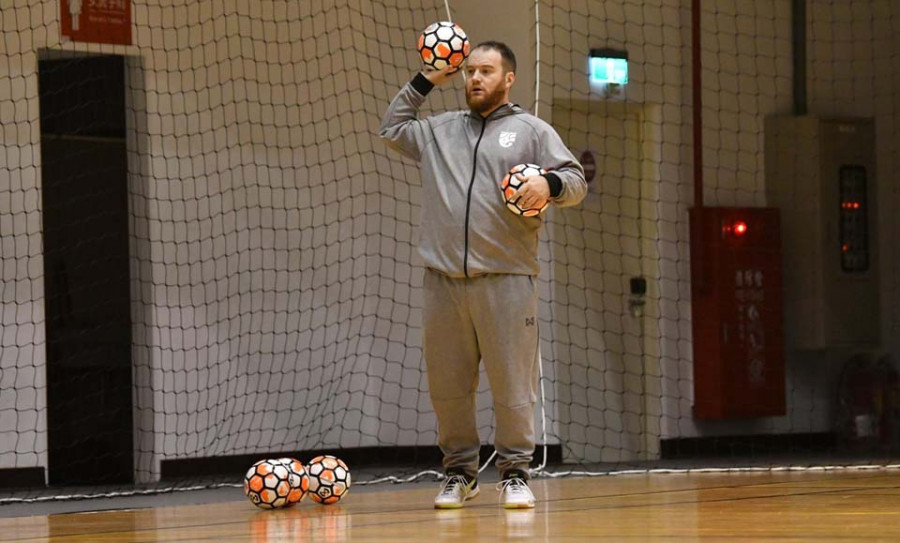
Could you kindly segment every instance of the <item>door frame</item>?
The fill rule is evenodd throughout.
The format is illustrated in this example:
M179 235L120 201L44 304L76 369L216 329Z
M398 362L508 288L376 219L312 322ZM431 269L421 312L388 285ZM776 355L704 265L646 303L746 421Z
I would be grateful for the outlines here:
M640 180L638 186L638 226L640 274L646 279L646 294L642 297L628 295L629 299L623 306L634 308L638 315L624 318L637 318L642 335L640 344L642 413L640 413L642 434L640 441L642 447L637 460L654 460L660 457L662 402L660 344L660 297L659 280L661 276L660 267L659 191L661 179L662 147L662 133L661 105L592 99L554 98L551 110L554 114L560 110L618 118L633 117L637 123L639 132L637 136L640 142ZM550 264L551 282L555 283L554 265ZM552 253L554 245L551 240L551 264L556 261ZM598 170L602 161L598 160Z

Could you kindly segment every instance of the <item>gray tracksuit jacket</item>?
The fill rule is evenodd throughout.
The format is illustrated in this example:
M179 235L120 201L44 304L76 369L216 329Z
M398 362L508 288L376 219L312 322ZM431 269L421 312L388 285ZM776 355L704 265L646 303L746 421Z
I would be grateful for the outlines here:
M581 202L587 191L583 168L550 125L513 104L502 105L486 118L469 111L447 112L423 119L418 119L418 111L433 86L421 73L404 86L392 101L381 124L380 135L391 147L405 156L420 162L422 175L421 228L420 253L426 266L452 277L472 277L493 272L538 276L538 235L542 220L541 216L526 218L512 213L505 207L500 185L509 168L522 163L538 164L551 173L546 174L554 203L558 206L571 206Z

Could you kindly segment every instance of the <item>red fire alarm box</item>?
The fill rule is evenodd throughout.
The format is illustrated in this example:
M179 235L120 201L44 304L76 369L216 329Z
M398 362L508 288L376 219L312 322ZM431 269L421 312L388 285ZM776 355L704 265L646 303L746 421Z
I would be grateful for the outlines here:
M721 419L785 415L785 383L781 246L778 209L772 208L698 207L690 209L693 350L694 416L700 419Z

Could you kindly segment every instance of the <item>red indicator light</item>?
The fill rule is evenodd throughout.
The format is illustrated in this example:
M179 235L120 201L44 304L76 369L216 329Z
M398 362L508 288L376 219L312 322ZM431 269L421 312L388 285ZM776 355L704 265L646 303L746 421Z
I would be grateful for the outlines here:
M748 224L742 220L722 220L722 231L723 239L725 236L742 237L748 232Z

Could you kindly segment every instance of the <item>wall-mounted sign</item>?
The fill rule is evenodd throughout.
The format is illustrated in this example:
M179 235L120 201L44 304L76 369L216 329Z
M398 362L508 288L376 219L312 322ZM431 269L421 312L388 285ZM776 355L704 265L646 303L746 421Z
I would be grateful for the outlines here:
M113 44L132 45L132 39L131 0L60 0L61 33L74 41Z
M625 85L628 81L628 56L627 51L606 48L602 49L590 49L589 70L591 83L596 84L606 84Z
M590 184L594 179L596 175L596 170L597 168L594 153L589 149L582 151L579 160L583 167L585 175L585 181Z

